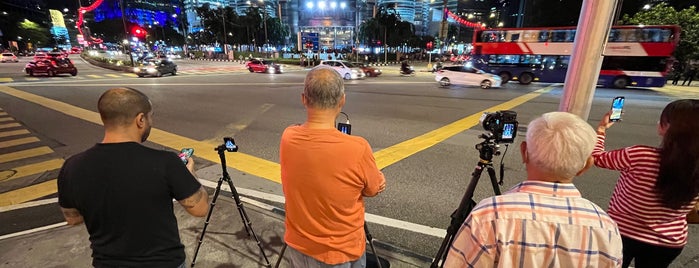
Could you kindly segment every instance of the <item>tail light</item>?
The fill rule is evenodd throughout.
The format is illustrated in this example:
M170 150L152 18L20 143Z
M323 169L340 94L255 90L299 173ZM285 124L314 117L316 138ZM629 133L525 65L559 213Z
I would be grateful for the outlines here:
M438 70L437 73L441 74L441 73L445 72L442 70Z

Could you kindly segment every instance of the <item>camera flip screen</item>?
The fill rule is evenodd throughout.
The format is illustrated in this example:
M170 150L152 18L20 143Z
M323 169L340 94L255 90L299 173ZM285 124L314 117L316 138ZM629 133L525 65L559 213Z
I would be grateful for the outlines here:
M351 135L351 126L350 124L342 123L338 123L337 128L340 131L346 134Z
M510 140L514 139L515 128L515 124L507 123L505 124L504 125L502 135L502 140Z

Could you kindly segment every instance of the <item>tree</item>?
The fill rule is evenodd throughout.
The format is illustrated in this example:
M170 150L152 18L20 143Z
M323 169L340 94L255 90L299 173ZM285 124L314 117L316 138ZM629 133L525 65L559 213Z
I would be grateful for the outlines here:
M674 55L677 60L681 62L687 62L691 60L699 60L699 26L699 14L694 6L678 11L664 3L660 3L647 10L642 11L630 16L626 13L621 20L621 24L632 25L678 25L681 27L680 42L675 50Z
M20 34L23 40L28 43L30 42L37 46L43 45L47 45L49 42L49 36L50 34L48 28L43 27L36 23L26 19L18 23L19 32L17 33Z

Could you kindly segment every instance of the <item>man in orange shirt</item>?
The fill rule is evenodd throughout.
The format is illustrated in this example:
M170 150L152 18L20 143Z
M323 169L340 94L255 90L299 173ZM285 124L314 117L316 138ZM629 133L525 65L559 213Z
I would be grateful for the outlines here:
M364 223L364 208L363 197L375 196L385 189L385 178L376 165L371 148L367 141L361 137L344 134L335 128L335 120L345 103L344 85L342 79L336 71L331 68L322 66L313 69L307 74L301 99L307 113L307 118L305 123L288 127L282 135L280 147L281 179L286 200L285 241L289 246L288 257L293 267L365 267L366 260L365 253L366 240L363 227Z

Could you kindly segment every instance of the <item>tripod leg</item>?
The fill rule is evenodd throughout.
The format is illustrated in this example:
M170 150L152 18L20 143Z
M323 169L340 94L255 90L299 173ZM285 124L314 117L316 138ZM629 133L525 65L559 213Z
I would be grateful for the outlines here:
M380 261L379 257L376 252L373 242L373 238L368 229L366 222L365 221L364 228L366 236L366 237L369 242L370 247L376 259L377 264L379 268L382 268L382 265Z
M272 267L265 253L261 242L256 235L253 229L250 221L236 188L233 184L231 178L224 176L230 188L238 210L241 217L243 223L249 235L253 237L256 242L258 247L260 250L261 254L265 261L265 267Z
M191 263L191 267L194 267L197 256L208 226L217 198L221 190L221 186L223 181L223 177L222 176L219 180L213 196L205 222L198 243Z
M461 201L458 208L451 214L451 223L447 229L447 233L430 267L433 268L443 267L447 254L449 248L452 244L456 234L460 228L464 221L475 205L473 200L472 200L475 189L484 167L486 164L479 162L478 163L472 174L472 177Z
M501 192L499 184L498 185L496 174L494 168L491 166L493 165L488 165L487 168L487 172L490 178L494 193L496 194L494 195L501 195Z
M285 243L284 243L282 248L278 259L274 267L274 268L278 268L281 262L282 262L283 256L288 245Z

